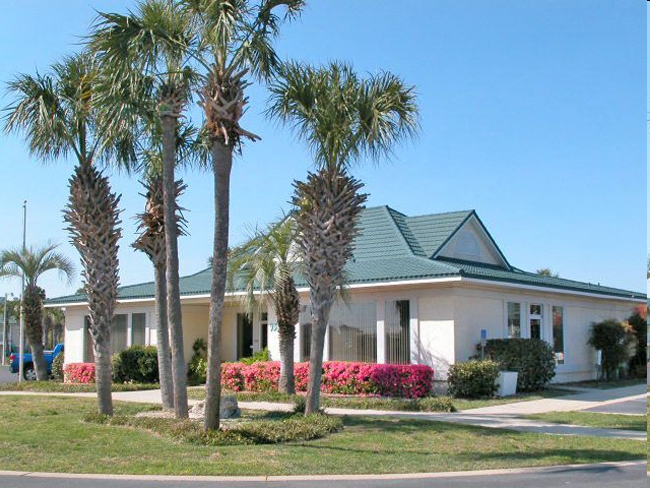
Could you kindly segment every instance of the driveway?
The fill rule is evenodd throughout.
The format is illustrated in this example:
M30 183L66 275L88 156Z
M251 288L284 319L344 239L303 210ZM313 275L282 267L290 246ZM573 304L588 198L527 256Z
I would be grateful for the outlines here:
M14 374L10 373L9 366L0 366L0 384L11 383L13 383L18 381L18 374Z
M338 476L245 478L193 477L98 476L71 475L65 474L53 475L29 473L11 474L0 474L0 485L7 488L85 488L91 486L95 488L280 488L328 488L334 485L338 488L375 488L379 487L396 488L503 488L513 487L540 488L567 486L574 488L633 488L647 485L646 461L589 465L457 473L368 476Z

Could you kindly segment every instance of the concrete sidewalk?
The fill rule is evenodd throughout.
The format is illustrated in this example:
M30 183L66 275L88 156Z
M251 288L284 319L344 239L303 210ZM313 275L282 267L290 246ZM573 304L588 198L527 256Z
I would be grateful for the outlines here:
M628 387L607 389L592 389L588 391L554 398L548 398L539 400L506 404L465 410L463 414L492 415L527 415L554 412L562 412L586 410L595 407L644 398L647 394L647 388L645 384L641 384Z

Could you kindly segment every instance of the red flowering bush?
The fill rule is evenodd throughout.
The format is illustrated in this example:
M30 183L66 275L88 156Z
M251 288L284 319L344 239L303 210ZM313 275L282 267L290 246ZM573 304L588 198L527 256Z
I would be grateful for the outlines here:
M64 366L64 383L82 383L86 384L95 382L95 363L70 363L65 365Z
M430 367L421 365L398 365L332 361L323 363L323 371L321 391L332 394L365 395L375 395L412 398L421 398L430 394L434 371ZM222 384L224 388L236 391L270 391L277 390L280 373L280 364L276 362L258 362L250 365L244 365L240 363L223 363L222 368ZM309 363L297 363L294 374L297 391L307 391Z

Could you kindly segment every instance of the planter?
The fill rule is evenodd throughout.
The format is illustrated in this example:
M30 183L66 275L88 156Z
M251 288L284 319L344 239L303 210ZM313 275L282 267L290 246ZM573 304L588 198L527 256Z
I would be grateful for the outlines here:
M498 389L496 393L497 396L500 397L512 396L516 394L517 382L518 376L518 372L508 371L500 371L496 381L498 385Z

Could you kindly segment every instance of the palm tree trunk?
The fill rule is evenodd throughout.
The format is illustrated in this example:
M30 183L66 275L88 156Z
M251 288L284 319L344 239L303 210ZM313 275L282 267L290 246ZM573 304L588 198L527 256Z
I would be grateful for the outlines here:
M229 193L233 151L233 147L218 140L213 143L211 151L212 155L215 192L214 198L215 214L214 243L213 254L209 326L208 333L208 348L206 394L205 411L205 430L219 429L219 419L221 384L221 335L223 315L223 307L227 276L227 264L229 221Z
M111 416L113 412L111 385L112 380L111 373L111 355L110 340L108 341L94 341L95 367L96 382L100 413Z
M36 285L30 284L25 289L23 299L23 309L25 324L26 337L32 351L32 356L34 367L36 372L37 380L44 381L48 379L45 359L43 353L44 349L43 344L43 328L42 324L43 320L43 307L42 302L43 290Z
M312 320L311 346L309 366L309 376L306 400L305 415L319 412L320 404L320 388L322 380L322 370L325 336L331 308L332 298L321 296L312 293L310 297L313 309Z
M119 198L112 192L107 178L100 173L87 161L77 166L70 182L70 197L64 213L64 219L69 225L67 229L71 235L73 244L80 254L83 265L84 288L87 295L90 319L90 333L93 340L96 364L96 379L99 414L112 415L110 344L111 327L117 296L119 262L117 254L121 230L117 227L119 223Z
M157 346L159 377L163 409L174 409L174 384L169 339L169 329L167 317L167 293L165 267L164 265L166 256L162 256L161 262L154 266L155 284L155 308L157 340Z
M174 393L174 408L176 418L188 418L187 381L187 372L184 355L183 330L180 297L179 271L175 197L175 180L176 128L177 118L165 114L161 118L163 134L163 184L164 206L165 241L167 261L166 277L167 295L167 313L169 325L172 362Z
M288 394L295 394L294 363L294 349L295 329L294 325L279 324L279 339L280 361L280 369L279 388L280 392Z

